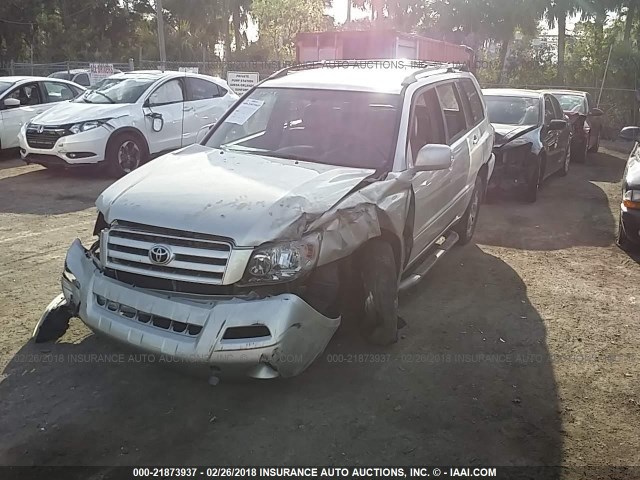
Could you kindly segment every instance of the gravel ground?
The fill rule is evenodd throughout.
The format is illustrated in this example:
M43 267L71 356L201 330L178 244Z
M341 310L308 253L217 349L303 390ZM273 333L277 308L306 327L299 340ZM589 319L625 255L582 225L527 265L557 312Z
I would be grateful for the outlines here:
M447 255L424 282L401 299L401 315L406 323L399 343L386 350L367 347L349 325L343 325L322 356L305 374L290 380L224 382L215 387L167 366L137 362L122 347L95 336L78 320L56 344L34 344L28 339L43 308L60 291L59 278L66 249L76 236L89 243L95 215L94 199L110 183L91 172L55 173L11 159L0 160L0 321L4 328L0 340L0 456L2 465L273 464L391 465L396 464L535 465L640 465L639 302L640 269L636 261L613 244L625 154L605 149L583 165L574 165L567 178L549 178L536 204L526 205L509 198L484 206L474 242Z

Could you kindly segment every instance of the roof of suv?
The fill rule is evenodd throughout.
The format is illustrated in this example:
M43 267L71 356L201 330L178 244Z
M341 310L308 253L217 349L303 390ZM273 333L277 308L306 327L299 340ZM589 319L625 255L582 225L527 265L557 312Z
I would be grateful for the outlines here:
M291 70L288 74L270 79L265 80L260 86L279 88L298 88L336 90L345 90L396 94L400 93L403 87L403 82L410 76L425 69L411 66L401 67L396 59L396 69L383 61L373 60L363 60L357 65L341 65L338 61L336 64L302 70ZM442 74L448 66L443 63L442 68L433 67L433 74L438 73Z

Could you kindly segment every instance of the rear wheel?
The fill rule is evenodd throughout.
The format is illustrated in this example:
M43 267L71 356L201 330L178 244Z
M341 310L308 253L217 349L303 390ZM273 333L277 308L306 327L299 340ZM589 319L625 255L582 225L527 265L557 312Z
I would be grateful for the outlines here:
M575 163L585 163L586 161L589 142L588 139L584 145L576 145L572 150L572 154L573 156L572 161Z
M398 275L394 253L390 244L382 239L378 238L370 241L362 250L359 260L364 304L361 330L365 338L371 343L377 345L389 345L397 341L398 319Z
M117 135L109 141L106 154L107 168L110 175L118 177L121 177L141 166L147 159L146 147L138 136L128 132Z
M483 191L484 191L484 181L479 175L476 180L470 202L462 217L453 229L459 236L458 245L463 245L468 243L472 238L475 231L479 214Z
M599 132L595 143L594 146L589 149L589 152L596 153L599 151L600 139L600 132Z

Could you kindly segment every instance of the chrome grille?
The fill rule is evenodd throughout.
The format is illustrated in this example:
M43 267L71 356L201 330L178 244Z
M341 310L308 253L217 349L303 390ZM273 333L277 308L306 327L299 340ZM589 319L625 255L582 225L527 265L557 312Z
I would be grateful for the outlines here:
M114 270L140 274L172 280L215 285L221 285L231 251L231 244L223 241L205 239L200 235L186 236L190 234L183 232L176 234L173 230L165 231L156 227L134 227L117 225L101 233L101 258L104 265ZM157 264L152 261L149 254L152 247L160 245L166 247L172 252L172 258L167 264Z
M52 149L59 138L71 134L65 126L57 127L32 125L34 124L28 126L26 133L26 139L28 144L31 148Z

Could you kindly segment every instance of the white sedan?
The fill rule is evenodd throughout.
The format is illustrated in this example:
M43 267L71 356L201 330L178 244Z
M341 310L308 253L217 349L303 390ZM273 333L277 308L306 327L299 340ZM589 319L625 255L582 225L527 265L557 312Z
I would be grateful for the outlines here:
M35 163L50 167L68 167L86 164L104 164L112 175L121 176L133 170L152 157L195 143L199 133L213 125L238 98L225 81L215 77L182 72L134 71L116 74L104 80L68 104L50 110L34 119L20 131L19 137L22 158L28 163Z
M21 128L33 118L51 108L60 102L72 99L84 91L84 87L69 81L44 77L22 76L11 76L7 77L0 77L0 149L7 149L19 147L18 134Z

